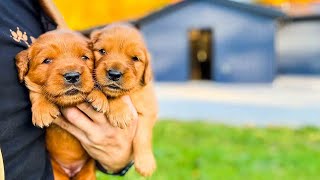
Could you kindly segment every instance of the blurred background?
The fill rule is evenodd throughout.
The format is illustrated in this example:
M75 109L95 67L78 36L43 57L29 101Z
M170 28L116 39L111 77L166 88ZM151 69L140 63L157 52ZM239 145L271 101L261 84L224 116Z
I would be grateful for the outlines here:
M320 4L319 0L203 0L122 0L114 1L108 0L74 1L54 0L70 27L75 30L84 30L120 21L132 23L142 31L151 54L157 95L160 109L158 122L154 130L154 150L158 165L158 171L149 179L313 179L318 179L320 175L320 119ZM142 179L132 169L124 179ZM98 179L117 179L98 172Z

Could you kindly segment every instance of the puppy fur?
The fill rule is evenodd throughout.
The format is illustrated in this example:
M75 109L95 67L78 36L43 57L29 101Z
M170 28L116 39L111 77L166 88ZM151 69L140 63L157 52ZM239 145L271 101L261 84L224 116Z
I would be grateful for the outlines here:
M152 74L150 57L142 36L138 30L130 25L122 24L113 24L103 28L103 29L92 32L91 37L95 59L95 66L94 77L99 87L108 98L109 104L109 111L106 113L112 125L124 128L129 125L131 120L133 119L133 115L128 106L118 97L125 95L129 95L138 113L138 125L133 144L135 167L137 171L144 176L150 176L156 168L156 164L152 149L152 129L157 118L157 105L152 80Z
M91 102L95 102L95 95L96 91L92 91L94 87L94 81L92 77L92 73L94 66L94 57L89 45L88 40L79 34L68 30L53 30L42 35L27 49L17 54L16 59L16 64L18 71L19 80L25 83L30 92L30 98L32 105L32 120L33 124L40 127L49 126L53 120L60 117L60 107L73 106L84 101L89 97ZM50 154L54 172L54 177L59 180L70 179L95 179L95 166L93 161L82 147L78 140L64 130L54 124L46 129L46 146ZM77 83L69 83L67 73L78 73ZM106 108L101 105L95 109L101 109Z

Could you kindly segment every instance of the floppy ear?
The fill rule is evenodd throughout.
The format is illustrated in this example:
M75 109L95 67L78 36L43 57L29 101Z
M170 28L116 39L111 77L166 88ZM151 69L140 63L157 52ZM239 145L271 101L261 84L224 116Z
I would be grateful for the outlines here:
M15 60L16 58L16 66L18 70L18 75L20 82L23 82L24 78L28 71L29 58L28 57L28 50L24 50L22 51L16 55Z
M151 82L152 76L151 60L151 57L149 53L146 53L147 57L144 69L144 72L142 78L142 82L145 86L150 80Z
M97 30L92 31L90 35L90 39L92 43L95 43L98 39L101 34L102 30L101 29L97 29Z

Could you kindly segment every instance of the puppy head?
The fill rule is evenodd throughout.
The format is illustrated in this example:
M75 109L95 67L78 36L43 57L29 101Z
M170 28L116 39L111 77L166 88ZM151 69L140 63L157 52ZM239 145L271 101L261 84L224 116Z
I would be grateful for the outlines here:
M92 72L94 64L94 58L88 42L83 36L74 32L65 30L56 30L54 31L48 32L40 36L28 49L21 52L16 56L16 64L20 81L26 80L27 85L30 90L35 89L39 89L41 93L45 95L48 99L57 104L62 106L73 105L82 102L86 96L93 88L94 84L92 76Z
M115 97L130 93L131 91L136 89L145 85L150 81L152 77L150 57L142 36L136 28L128 25L114 24L99 30L94 31L91 35L91 40L93 44L94 55L96 60L95 67L95 77L98 84L107 95Z

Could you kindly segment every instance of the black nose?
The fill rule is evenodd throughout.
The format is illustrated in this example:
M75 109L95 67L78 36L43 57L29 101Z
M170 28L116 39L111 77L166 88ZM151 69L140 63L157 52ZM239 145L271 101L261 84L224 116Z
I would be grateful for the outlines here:
M122 73L116 70L109 70L108 73L108 78L113 81L117 81L121 78L122 74Z
M67 73L63 75L64 77L65 82L72 84L74 84L78 82L79 82L80 78L80 73L76 72L71 72Z

